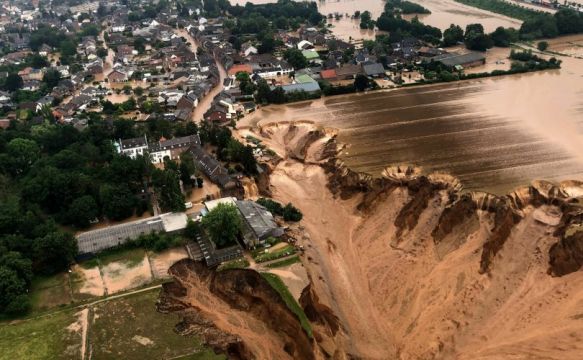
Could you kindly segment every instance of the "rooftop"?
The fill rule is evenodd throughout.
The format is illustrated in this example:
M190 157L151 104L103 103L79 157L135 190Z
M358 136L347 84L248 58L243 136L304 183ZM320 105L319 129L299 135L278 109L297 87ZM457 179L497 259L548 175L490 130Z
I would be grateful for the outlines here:
M485 61L485 56L478 52L471 52L469 53L460 55L456 54L449 53L433 57L433 60L440 62L444 65L454 67L452 66L462 65L479 61Z

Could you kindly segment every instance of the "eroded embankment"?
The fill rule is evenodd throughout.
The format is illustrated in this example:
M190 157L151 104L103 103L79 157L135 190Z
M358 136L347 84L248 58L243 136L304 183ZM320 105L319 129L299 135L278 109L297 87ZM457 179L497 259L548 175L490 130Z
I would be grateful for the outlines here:
M278 304L248 271L229 272L220 276L197 265L178 263L171 270L176 279L175 285L167 285L162 295L162 308L179 310L185 319L179 328L203 334L208 343L235 358L428 359L499 359L512 358L579 359L583 349L583 273L580 269L583 262L583 182L552 183L536 181L505 196L463 191L460 182L446 174L423 175L418 169L408 166L391 167L379 178L351 171L334 157L338 149L333 131L318 129L307 123L266 125L254 134L280 156L271 164L259 187L260 192L268 193L281 202L292 202L303 211L302 230L297 243L305 248L302 260L312 282L299 300L314 328L314 340L293 337L292 332L302 333L299 323ZM267 312L258 309L275 305Z
M422 175L416 168L404 166L388 168L381 179L353 172L336 159L324 156L299 159L289 154L298 153L293 144L302 144L302 153L321 154L322 143L329 151L334 141L333 135L325 141L299 142L296 136L312 131L307 124L295 124L290 132L282 125L260 129L267 142L275 142L282 160L273 168L267 189L281 202L291 201L303 210L306 235L300 243L306 248L304 262L312 280L312 290L339 318L344 336L337 338L336 346L350 356L373 359L490 358L546 358L577 359L583 351L582 303L578 300L583 293L581 230L583 184L579 182L550 183L539 180L506 196L475 192L463 192L458 181L444 174ZM301 131L293 128L299 126L308 127Z
M289 309L281 297L260 274L253 270L232 269L218 272L209 268L203 263L185 259L173 265L169 270L174 279L171 283L164 284L157 307L160 312L180 314L182 320L176 327L177 332L184 335L195 333L217 352L225 354L231 359L315 359L319 352L315 344L302 328L298 319ZM321 325L321 329L329 329L334 333L338 326L331 314L326 315L326 307L317 303L317 298L306 291L302 298L307 308L314 309L310 314L314 322ZM320 333L315 332L319 339L323 338Z

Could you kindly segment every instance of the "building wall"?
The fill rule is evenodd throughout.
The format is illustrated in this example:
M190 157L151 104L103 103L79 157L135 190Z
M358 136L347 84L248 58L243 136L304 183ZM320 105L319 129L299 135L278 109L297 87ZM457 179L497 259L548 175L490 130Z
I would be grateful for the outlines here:
M122 154L128 156L133 159L140 155L142 156L147 152L148 148L147 146L145 146L141 147L133 148L122 150L121 151Z

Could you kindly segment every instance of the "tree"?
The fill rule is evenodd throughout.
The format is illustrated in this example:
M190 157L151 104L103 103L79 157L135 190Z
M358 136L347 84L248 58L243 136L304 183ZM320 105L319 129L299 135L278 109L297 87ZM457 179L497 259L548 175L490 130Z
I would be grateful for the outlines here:
M129 186L123 184L117 185L105 184L100 189L100 202L102 205L102 211L105 216L112 220L122 220L131 216L133 213L137 202L135 197L128 187Z
M537 45L537 49L542 52L546 51L547 50L549 45L548 42L544 41L539 41Z
M355 79L354 83L355 89L356 87L357 91L363 91L368 88L369 84L369 80L365 75L359 74L358 74Z
M518 39L514 35L513 29L506 29L503 27L498 27L494 32L489 35L492 40L494 46L502 47L506 47L510 46L511 42L512 42Z
M152 183L156 192L157 193L160 205L163 209L167 209L171 211L185 211L185 200L180 187L179 176L177 172L167 167L174 162L166 162L166 170L155 169L152 175Z
M61 75L59 71L54 69L49 69L45 74L42 81L47 85L47 88L51 89L58 85L59 82L61 78Z
M583 15L574 10L570 9L561 9L555 13L554 16L558 30L560 34L573 34L583 32Z
M47 275L51 275L64 270L73 262L74 258L77 254L77 241L71 233L67 232L56 231L48 234L43 237L35 239L33 246L34 258L33 266L37 271Z
M48 66L49 64L46 58L38 54L32 54L28 59L28 61L32 67L37 68L42 68Z
M20 296L26 293L27 289L26 283L23 279L19 278L17 273L13 270L4 266L0 266L0 294L3 294L0 297L0 312L18 313L20 311L14 311L16 303L20 300Z
M234 205L228 204L219 204L202 218L202 225L209 235L211 239L218 247L223 248L236 243L236 240L242 226L241 218L238 210Z
M283 217L285 221L289 221L296 222L300 221L302 219L303 215L300 211L300 210L295 207L290 203L288 203L283 209Z
M361 22L360 23L360 28L362 29L366 29L370 28L370 24L373 23L371 14L369 11L365 11L361 13L360 18Z
M39 111L38 110L39 115L43 117L44 120L49 122L50 123L54 122L54 117L51 106L48 104L43 104Z
M193 219L187 219L187 224L184 230L183 231L183 235L188 239L192 240L196 240L197 237L200 233L200 225L199 223L192 220Z
M23 80L19 75L15 73L10 73L7 77L4 83L4 84L3 88L8 91L12 92L22 88L23 84Z
M40 149L37 143L33 140L19 138L15 138L8 143L6 147L6 152L9 157L11 174L12 173L16 175L26 172L30 167L38 158L40 154Z
M463 30L460 26L452 24L451 24L449 28L444 31L443 36L443 43L445 47L456 45L458 42L462 42L464 39L464 34Z
M467 48L471 50L484 51L493 46L493 41L488 35L484 34L484 27L480 24L471 24L467 25L464 37L464 41Z
M68 221L73 225L79 228L85 228L90 225L90 221L94 219L99 215L98 207L93 197L89 195L86 195L81 197L74 200L71 204L68 211Z
M308 63L306 59L300 50L295 48L290 48L284 52L284 59L295 69L302 69L308 66Z
M271 53L275 49L276 43L275 39L270 35L270 36L265 37L261 42L257 49L259 54Z

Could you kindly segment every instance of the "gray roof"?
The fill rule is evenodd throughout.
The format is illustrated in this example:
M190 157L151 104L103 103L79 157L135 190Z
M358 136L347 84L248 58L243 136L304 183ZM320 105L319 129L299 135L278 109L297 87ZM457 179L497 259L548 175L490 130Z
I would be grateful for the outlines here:
M382 64L378 63L369 63L363 65L364 72L368 75L375 75L384 74L385 70Z
M433 60L440 62L444 65L454 67L452 66L462 65L462 66L466 64L471 63L478 61L485 61L485 56L478 52L471 52L466 54L461 55L455 54L450 54L450 53L437 56L433 57Z
M161 141L150 146L150 150L151 152L182 148L189 147L194 145L199 146L202 144L198 135L190 135L192 136L181 137L175 138L168 140Z
M262 240L270 236L280 236L283 234L283 230L276 223L271 213L264 207L253 201L242 200L244 201L236 201L236 205L247 223L255 234L256 238Z
M132 148L143 147L148 146L147 140L145 136L144 137L132 138L130 139L120 140L120 145L122 150L130 149Z
M193 156L196 167L203 172L214 182L218 184L222 187L227 187L232 180L232 178L228 175L228 171L224 168L220 162L213 157L206 153L203 149L198 146L191 146L190 151Z
M285 93L290 93L296 91L304 91L309 93L312 92L320 91L321 90L319 84L316 82L309 82L307 83L293 84L287 85L283 85L282 87Z
M123 244L129 239L134 239L143 234L147 234L156 231L164 231L163 220L159 217L155 217L146 219L90 231L83 233L77 236L79 254L94 253Z

